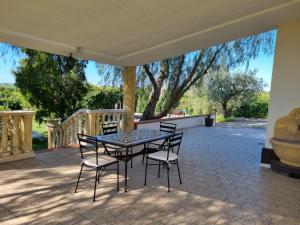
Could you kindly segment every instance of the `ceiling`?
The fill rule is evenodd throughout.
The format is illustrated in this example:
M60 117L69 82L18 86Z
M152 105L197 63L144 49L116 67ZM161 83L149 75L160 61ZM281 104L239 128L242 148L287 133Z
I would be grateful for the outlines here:
M72 53L77 57L115 65L138 65L177 55L216 44L273 29L279 25L295 20L300 20L300 0L261 0L257 1L249 0L171 0L71 0L10 0L8 1L0 1L0 41L29 48L65 55Z

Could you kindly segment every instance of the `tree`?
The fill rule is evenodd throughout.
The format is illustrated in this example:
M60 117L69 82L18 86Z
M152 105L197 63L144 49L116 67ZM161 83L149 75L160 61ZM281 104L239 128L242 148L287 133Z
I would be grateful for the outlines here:
M206 77L206 81L205 90L209 100L220 103L222 109L222 113L224 117L228 117L228 102L233 99L243 98L241 99L248 99L253 96L258 92L262 91L264 85L263 80L256 77L256 71L240 72L230 72L227 68L223 68L217 71L212 72Z
M110 87L100 87L93 85L89 85L88 92L84 97L82 100L81 104L80 104L82 108L93 109L100 109L100 108L104 109L108 109L115 108L115 105L118 104L120 108L122 104L123 95L122 92L120 88Z
M16 85L32 105L36 106L38 110L36 116L37 119L41 121L43 117L58 117L64 119L79 108L79 103L83 97L87 92L87 87L85 75L85 69L87 62L84 60L74 60L64 56L27 49L21 49L26 54L26 58L20 60L20 66L13 72L16 78Z
M5 85L1 85L0 88L0 110L17 110L26 109L30 108L30 104L28 103L24 97L20 92L15 86Z
M230 42L203 49L190 53L155 62L138 67L137 72L138 89L150 86L152 90L149 99L142 116L141 120L160 118L164 116L173 108L177 105L180 99L191 87L197 83L201 85L204 76L210 71L216 71L222 66L232 69L242 64L248 64L249 60L255 58L261 52L268 54L273 50L273 40L274 36L272 32L251 36ZM103 79L115 83L120 80L122 68L110 70L106 68L105 70L100 66L100 75L110 79Z

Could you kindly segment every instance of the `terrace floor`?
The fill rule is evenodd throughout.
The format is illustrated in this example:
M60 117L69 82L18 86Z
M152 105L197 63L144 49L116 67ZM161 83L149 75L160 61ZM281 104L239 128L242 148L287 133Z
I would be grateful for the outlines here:
M67 149L54 152L39 153L35 158L0 165L0 224L104 224L250 224L271 224L300 225L300 180L290 178L260 167L260 151L264 141L265 129L221 127L206 128L202 127L184 129L184 137L180 161L183 183L179 184L176 168L171 168L171 193L167 192L166 170L162 171L161 178L157 179L157 168L150 167L148 177L148 186L143 186L144 168L139 157L134 159L134 167L129 170L129 191L124 194L123 183L123 176L121 176L121 190L117 193L115 189L116 176L111 171L107 171L98 187L96 202L92 203L93 183L93 172L84 172L84 178L80 184L78 193L73 193L79 169L79 151L75 149Z

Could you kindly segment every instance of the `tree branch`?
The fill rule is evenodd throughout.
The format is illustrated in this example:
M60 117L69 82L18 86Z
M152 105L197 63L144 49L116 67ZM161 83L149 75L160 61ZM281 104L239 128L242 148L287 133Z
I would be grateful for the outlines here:
M181 90L183 90L182 92L184 93L198 80L203 76L206 74L207 74L208 70L210 69L216 58L219 53L225 45L223 44L219 49L218 47L214 54L209 63L205 69L201 74L201 76L197 76L196 78L192 80L194 74L192 74L192 75L188 81L185 86L182 86ZM195 69L194 73L195 73L197 68L194 67L193 69Z
M157 88L157 84L153 74L150 70L148 65L143 65L143 68L148 76L152 84L155 89Z

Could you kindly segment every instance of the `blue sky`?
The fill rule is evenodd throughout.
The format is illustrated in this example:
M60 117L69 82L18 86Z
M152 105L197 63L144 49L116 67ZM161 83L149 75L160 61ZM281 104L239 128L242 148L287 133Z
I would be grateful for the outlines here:
M266 84L265 90L270 90L270 89L272 74L273 63L274 53L270 54L272 55L267 56L262 53L255 59L250 61L249 65L249 69L258 69L257 76L263 79ZM15 81L14 76L13 76L11 71L17 67L18 63L17 62L19 58L15 56L12 60L11 56L6 56L11 58L8 59L4 59L6 58L1 57L0 62L0 83L14 83ZM100 78L99 73L98 75L97 70L94 62L89 62L86 69L86 75L88 82L95 84L99 84ZM239 69L244 69L244 66Z
M257 69L257 73L256 76L263 79L266 84L265 90L268 91L270 90L272 76L273 62L274 57L274 53L270 54L272 55L267 56L263 54L261 54L255 59L250 61L249 65L249 69L254 70L252 69Z

